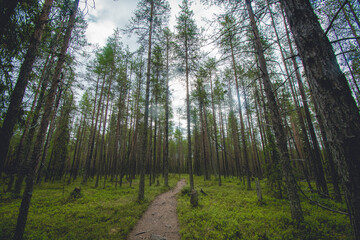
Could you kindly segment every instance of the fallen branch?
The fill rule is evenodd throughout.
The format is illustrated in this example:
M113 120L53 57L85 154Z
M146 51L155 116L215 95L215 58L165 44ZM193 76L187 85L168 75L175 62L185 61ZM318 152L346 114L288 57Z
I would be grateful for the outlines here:
M200 192L204 195L207 196L209 194L205 193L201 188Z
M324 209L337 213L345 215L349 215L347 214L349 213L341 211L333 209L330 208L323 205L318 202L311 199L303 192L299 185L297 185L300 191L304 196L305 198L309 200L309 202L318 206Z

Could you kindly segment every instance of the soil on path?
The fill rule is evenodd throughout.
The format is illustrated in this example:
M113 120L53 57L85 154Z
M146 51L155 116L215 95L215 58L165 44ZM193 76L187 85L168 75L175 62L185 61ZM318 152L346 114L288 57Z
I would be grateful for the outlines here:
M156 197L147 210L143 215L132 231L128 237L128 240L140 240L144 239L161 240L180 240L179 225L176 211L177 203L176 195L186 184L185 179L181 179L177 184L175 188Z

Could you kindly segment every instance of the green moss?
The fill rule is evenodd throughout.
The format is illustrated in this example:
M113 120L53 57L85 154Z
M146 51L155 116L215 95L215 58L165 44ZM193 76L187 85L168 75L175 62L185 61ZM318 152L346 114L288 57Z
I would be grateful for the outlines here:
M168 190L168 188L161 186L146 186L145 191L146 200L141 203L137 203L138 179L133 181L133 187L125 185L116 189L112 183L107 184L105 189L101 188L94 188L94 182L90 180L86 186L81 185L80 181L67 185L63 188L63 182L51 183L43 183L40 187L36 185L29 212L24 238L25 239L125 239L148 206L155 197L157 195ZM0 201L0 239L11 239L15 228L18 211L22 199L13 199L10 193L3 195ZM77 186L81 186L81 198L70 198L71 193ZM172 175L169 179L169 185L173 188L179 179Z
M177 208L181 229L180 233L183 239L297 239L350 239L352 238L349 220L347 216L333 213L308 203L307 199L302 199L302 206L305 217L304 223L298 227L291 219L289 204L287 200L274 198L269 194L264 194L263 199L263 203L259 203L257 199L257 195L255 190L248 191L243 183L239 184L239 180L235 178L228 178L223 180L223 186L219 187L216 180L204 182L203 177L195 177L195 185L198 190L202 189L207 195L199 194L199 207L193 209L190 205L189 196L185 194L179 195L178 208ZM337 209L342 209L346 207L345 204L335 203L332 201L324 199L319 199L323 205L331 206ZM268 192L267 185L264 180L261 184L264 193ZM312 196L314 200L316 196Z

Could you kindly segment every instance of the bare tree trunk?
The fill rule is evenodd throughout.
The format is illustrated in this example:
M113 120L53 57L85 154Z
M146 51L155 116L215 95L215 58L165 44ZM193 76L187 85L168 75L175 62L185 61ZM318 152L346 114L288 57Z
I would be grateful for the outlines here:
M247 9L248 11L254 36L254 41L260 67L264 88L268 102L269 106L270 113L272 121L273 129L275 133L276 140L280 155L280 162L282 169L283 175L285 179L286 187L288 195L290 202L291 214L292 218L298 222L303 222L303 214L300 203L299 197L297 191L297 184L291 168L284 127L282 120L272 87L272 83L271 83L267 69L266 62L262 45L258 30L256 24L250 0L246 0Z
M187 139L188 149L187 158L188 170L190 181L190 190L194 190L194 183L192 167L192 156L191 137L191 133L190 124L191 120L190 115L190 96L189 89L190 85L189 80L189 69L188 42L186 37L185 40L185 61L186 81L186 102L187 122Z
M224 123L221 109L221 105L219 105L219 109L218 109L220 117L220 126L221 140L223 148L223 163L224 177L226 178L229 174L229 170L227 154L227 146L226 142L225 137Z
M164 184L167 188L168 184L169 164L169 56L170 44L170 40L168 35L166 35L166 85L165 114L165 141L164 162Z
M90 136L90 141L89 145L88 153L86 157L84 170L82 183L86 184L91 171L91 160L92 162L94 148L98 122L99 118L101 104L104 90L104 86L106 81L105 76L104 77L101 88L100 93L99 101L97 103L96 101L96 97L98 96L95 96L94 108L93 109L92 124ZM98 85L100 77L99 77L97 81L96 94L98 90ZM96 110L96 102L98 106ZM96 111L96 116L94 115Z
M71 34L75 21L76 14L79 4L79 0L75 0L73 8L72 8L65 35L56 67L54 73L50 90L49 91L45 105L43 117L41 121L39 132L36 139L33 152L31 158L30 163L30 167L26 182L26 186L24 192L23 197L19 211L15 233L13 239L20 240L22 239L25 228L26 223L32 195L34 182L38 170L38 166L45 136L48 126L52 110L57 88L59 83L60 76L65 59L65 55L69 45L70 41Z
M222 185L221 178L221 171L219 155L218 143L217 128L216 116L214 98L213 87L211 75L210 73L210 77L211 95L212 108L213 120L214 134L215 142L215 146L217 165L219 177L218 175L218 185L220 186Z
M30 76L32 69L40 44L45 26L48 20L49 15L53 1L54 0L46 0L43 5L43 8L38 20L37 20L34 32L31 37L29 47L22 63L18 77L17 82L11 96L10 103L1 129L0 130L0 175L2 173L7 155L11 137L13 136L14 127L18 120L19 115L21 108L22 101Z
M106 144L105 143L106 126L107 122L107 117L109 104L110 96L110 91L112 83L113 77L113 70L112 68L109 78L109 82L107 90L107 95L105 111L104 118L104 122L102 132L102 137L100 147L100 157L98 165L96 183L95 188L96 186L97 188L98 184L99 175L102 173L106 175L106 173L104 167L106 164L106 157L103 155L106 155L104 149Z
M267 0L267 4L270 12L273 27L275 32L283 63L285 70L290 86L291 91L294 101L302 133L303 143L304 141L304 147L305 159L313 164L314 167L316 184L318 191L325 195L329 195L328 191L321 160L320 151L316 136L314 130L313 124L312 124L304 90L302 85L301 79L297 81L301 83L299 86L301 95L303 99L303 103L305 110L305 114L307 117L307 121L309 129L313 144L313 151L312 151L307 133L303 116L296 96L294 84L293 84L285 58L282 46L281 45L279 36L276 27L275 22L272 15L270 6ZM300 78L300 74L296 74L296 78ZM292 42L288 41L290 48ZM296 68L295 71L299 71Z
M201 125L202 141L203 158L204 168L204 180L210 180L209 169L209 158L207 152L206 143L207 139L206 128L204 118L203 103L201 99L200 101L200 107L199 105L200 113L200 121Z
M144 123L142 147L142 153L139 160L140 178L138 197L138 201L142 201L144 199L145 183L145 160L147 151L148 135L148 131L149 109L150 88L151 68L151 64L152 44L153 22L154 6L154 2L152 1L149 3L151 4L150 17L150 23L148 41L148 53L147 66L146 85L146 89L144 119Z
M242 106L240 98L240 90L238 82L238 77L235 59L233 45L231 40L230 38L231 52L232 62L235 80L238 105L239 117L240 121L241 137L243 149L243 156L244 158L247 183L247 189L250 190L251 188L251 179L249 166L249 162L247 148L245 132L245 125L243 119L242 110Z

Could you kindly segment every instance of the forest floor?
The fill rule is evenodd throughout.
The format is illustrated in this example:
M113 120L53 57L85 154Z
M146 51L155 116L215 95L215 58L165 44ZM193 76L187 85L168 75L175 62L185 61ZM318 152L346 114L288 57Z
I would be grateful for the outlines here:
M145 192L145 200L139 203L137 199L139 179L137 178L132 181L132 187L125 179L122 186L115 186L115 182L107 181L105 186L102 182L99 187L95 188L95 179L89 179L86 185L81 184L80 178L68 185L64 181L44 182L40 185L36 185L34 191L25 231L24 240L33 239L43 240L48 239L68 240L113 239L126 239L131 231L144 213L157 196L174 188L181 178L177 175L169 174L169 187L164 187L163 184L149 186L148 180L146 183ZM13 196L11 192L4 193L2 189L6 186L5 182L0 180L0 239L12 239L13 232L16 225L16 221L21 199ZM72 199L70 194L76 187L81 187L81 198ZM161 183L165 182L161 176L157 179Z
M235 177L222 178L222 187L215 177L205 181L203 176L194 176L195 189L199 192L199 206L193 207L190 202L190 185L185 186L185 181L189 184L189 175L169 174L169 187L163 186L164 179L160 176L158 180L160 184L146 184L144 201L137 202L139 178L133 180L132 185L124 179L124 184L120 186L108 180L95 188L95 180L90 178L86 185L81 184L81 178L68 185L65 181L43 182L35 187L23 240L34 239L42 240L49 239L69 240L112 239L174 239L191 240L216 239L263 240L267 239L298 240L348 240L353 239L348 216L329 211L319 207L300 194L301 205L304 215L304 222L299 226L291 219L290 206L285 193L281 199L266 178L260 181L263 196L263 200L259 203L255 186L255 181L252 182L252 190L248 190L243 180ZM0 239L12 239L21 199L13 196L11 192L3 192L7 183L0 178ZM339 203L331 199L323 198L308 188L305 182L299 181L299 186L307 197L329 208L340 211L346 211L346 201ZM81 187L81 196L77 198L71 197L71 192L77 187ZM328 184L331 197L333 193L332 185ZM151 219L141 223L146 216L150 215ZM169 235L172 231L173 236Z
M177 195L186 184L185 179L181 179L177 184L175 188L156 197L142 217L136 225L130 234L127 240L153 239L153 240L168 239L176 240L180 239L179 229L179 224L176 211L177 205Z

